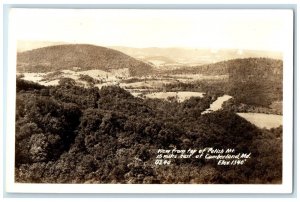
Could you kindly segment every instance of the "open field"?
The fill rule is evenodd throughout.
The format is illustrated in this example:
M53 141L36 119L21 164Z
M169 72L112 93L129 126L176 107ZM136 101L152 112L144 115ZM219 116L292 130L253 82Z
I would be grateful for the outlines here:
M201 113L203 114L208 113L212 111L216 111L222 109L222 107L223 103L227 101L233 97L229 95L225 95L218 97L210 106L210 108Z
M246 119L246 120L260 128L265 128L267 129L276 128L282 125L282 116L280 115L269 114L257 113L236 113L240 116Z

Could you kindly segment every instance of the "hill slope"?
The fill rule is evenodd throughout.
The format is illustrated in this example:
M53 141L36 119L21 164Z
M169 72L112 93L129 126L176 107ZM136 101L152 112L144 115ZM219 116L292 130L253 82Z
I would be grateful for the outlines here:
M241 58L237 59L227 60L223 61L199 66L187 67L182 66L181 68L166 70L168 74L192 74L215 75L221 75L228 74L232 77L240 78L241 76L246 77L250 75L260 75L265 77L282 75L283 69L282 70L283 64L282 60L273 59L269 58Z
M40 48L29 51L18 53L17 58L17 67L19 71L36 72L44 72L63 69L73 69L74 67L78 67L82 70L97 69L105 70L107 71L113 69L129 68L130 73L133 75L145 75L151 72L151 66L135 59L129 56L118 51L103 47L91 45L81 44L71 44L69 45L59 45Z
M180 83L168 85L167 90L171 91L174 90L184 90L185 87L197 89L200 91L216 93L220 95L224 94L228 94L234 97L236 102L258 106L263 106L268 107L273 101L282 101L283 62L282 60L278 60L266 58L248 58L244 59L236 59L205 65L194 67L183 67L179 69L171 70L167 70L163 73L168 75L181 74L191 74L214 75L228 75L228 79L216 81L197 81L190 86Z

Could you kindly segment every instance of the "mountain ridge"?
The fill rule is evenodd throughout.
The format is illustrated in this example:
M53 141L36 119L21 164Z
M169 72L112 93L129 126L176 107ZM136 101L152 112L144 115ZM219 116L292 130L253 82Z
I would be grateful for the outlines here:
M108 71L114 69L119 69L128 68L131 75L143 75L147 74L151 71L152 67L149 65L133 58L119 51L104 47L87 44L65 44L63 45L59 45L49 46L19 53L17 53L17 69L20 71L25 71L44 72L56 70L67 69L74 69L74 68L82 70L99 69Z
M223 48L214 50L215 49L203 48L183 48L177 47L161 48L157 47L137 48L128 47L120 46L110 46L112 49L120 51L135 58L142 59L140 60L146 61L150 58L155 57L162 57L167 58L173 62L175 61L179 64L183 64L187 65L189 64L194 65L194 64L198 65L207 64L228 60L240 58L259 57L264 57L276 59L282 59L282 53L274 51L252 50L231 49L227 49Z

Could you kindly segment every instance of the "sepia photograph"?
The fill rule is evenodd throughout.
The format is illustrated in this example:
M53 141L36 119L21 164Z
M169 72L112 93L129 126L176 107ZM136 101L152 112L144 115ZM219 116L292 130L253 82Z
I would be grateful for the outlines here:
M10 16L12 21L9 34L13 39L14 60L15 82L14 144L9 146L14 148L13 181L17 184L152 184L226 185L283 185L283 162L284 138L292 138L293 134L286 134L284 120L286 100L284 90L284 72L293 72L292 59L293 55L292 39L293 13L288 10L222 9L71 9L11 9Z

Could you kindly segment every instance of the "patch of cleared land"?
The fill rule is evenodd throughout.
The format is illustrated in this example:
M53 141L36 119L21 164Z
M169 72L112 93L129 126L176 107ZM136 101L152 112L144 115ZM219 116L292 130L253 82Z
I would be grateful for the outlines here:
M233 97L229 95L223 95L223 96L216 98L218 99L214 101L210 106L211 107L207 109L203 112L201 113L204 114L209 113L213 111L216 111L222 109L222 106L225 101L227 101Z
M24 76L22 79L35 82L38 82L43 79L46 74L44 73L24 73L21 75L25 75Z
M260 128L265 128L267 129L276 128L282 125L282 116L280 115L269 114L257 113L236 113L251 123L255 125Z
M58 72L38 73L23 73L23 75L22 79L39 83L40 84L49 86L50 85L58 85L58 81L62 78L69 78L73 79L78 83L82 85L88 85L83 81L79 81L80 75L87 75L93 78L94 79L100 80L106 83L114 85L115 84L121 80L121 78L125 77L130 74L129 73L128 69L124 68L125 69L113 70L110 72L99 70L76 71L70 70L62 70Z

